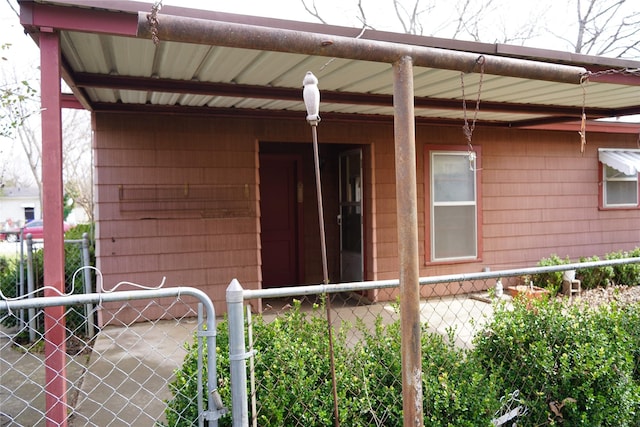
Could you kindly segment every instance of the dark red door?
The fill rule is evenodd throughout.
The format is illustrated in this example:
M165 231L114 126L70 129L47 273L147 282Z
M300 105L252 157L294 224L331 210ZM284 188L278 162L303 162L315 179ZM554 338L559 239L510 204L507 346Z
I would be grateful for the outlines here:
M260 156L260 193L262 264L262 275L263 287L270 287L296 285L300 282L298 272L299 261L297 188L298 178L298 161L296 157L264 154Z

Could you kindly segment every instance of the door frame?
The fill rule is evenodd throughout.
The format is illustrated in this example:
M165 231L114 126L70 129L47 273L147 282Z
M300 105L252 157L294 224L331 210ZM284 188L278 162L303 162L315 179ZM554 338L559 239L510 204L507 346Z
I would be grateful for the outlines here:
M343 205L342 194L343 185L342 158L357 153L359 156L359 164L360 194L359 198L360 218L360 277L359 281L365 280L366 275L365 240L365 217L364 202L365 198L364 161L364 150L362 146L358 146L343 150L338 153L338 200L340 220L339 233L339 266L340 280L344 282L343 275L344 270L343 261L343 230L344 218L342 218L342 209Z

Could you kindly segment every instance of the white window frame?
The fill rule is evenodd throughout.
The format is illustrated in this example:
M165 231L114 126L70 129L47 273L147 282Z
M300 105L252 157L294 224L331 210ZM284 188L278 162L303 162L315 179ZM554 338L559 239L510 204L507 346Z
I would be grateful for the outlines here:
M430 217L430 262L454 261L473 260L478 258L479 254L479 242L478 193L477 154L473 152L457 150L433 150L429 152L429 183L431 196L429 201ZM440 206L444 207L448 206L473 207L473 224L474 228L473 239L473 252L466 255L451 257L436 258L436 244L438 237L438 231L436 230L435 209ZM434 159L439 155L458 156L465 157L473 174L473 200L463 201L452 201L436 202L435 199Z
M602 179L603 187L602 194L603 198L602 202L604 208L619 208L638 207L638 174L630 175L625 175L620 172L620 176L612 177L607 177L607 168L615 170L615 169L603 163L602 164ZM607 197L608 184L615 182L635 182L635 199L633 202L612 204L607 203L608 195Z

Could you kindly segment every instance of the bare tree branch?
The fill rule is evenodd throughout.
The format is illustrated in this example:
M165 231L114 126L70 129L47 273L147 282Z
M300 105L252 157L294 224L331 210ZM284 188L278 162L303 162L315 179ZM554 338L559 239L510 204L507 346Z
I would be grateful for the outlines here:
M323 24L327 24L327 22L323 19L318 10L315 3L315 0L311 0L311 6L308 5L306 0L301 0L303 6L308 13L317 19Z
M6 2L11 10L13 11L17 18L18 16L19 18L19 13L18 8L17 10L15 3L10 0L6 0Z
M484 29L481 24L489 21L488 15L495 11L494 0L483 1L467 0L461 0L456 3L455 9L456 11L455 27L451 38L463 38L467 36L471 37L474 41L483 41L483 35Z
M374 27L370 25L367 19L364 8L362 0L358 0L358 8L360 15L358 18L360 21L363 27L363 33L365 29L375 29Z
M433 5L429 5L422 7L420 5L420 0L415 0L410 10L404 7L404 6L400 0L393 0L393 5L398 19L403 28L405 33L412 34L422 35L424 31L424 28L421 22L422 15L432 10L434 6Z
M635 11L625 16L626 11L625 5L631 10L635 6L628 0L576 0L577 32L575 36L575 40L572 44L575 53L602 55L611 54L618 57L625 56L632 52L637 52L640 48L640 12Z

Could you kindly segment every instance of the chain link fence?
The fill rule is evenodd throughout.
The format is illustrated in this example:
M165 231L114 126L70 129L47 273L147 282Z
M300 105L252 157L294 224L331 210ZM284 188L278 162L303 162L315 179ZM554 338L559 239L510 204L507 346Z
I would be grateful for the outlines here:
M640 258L627 258L504 271L421 278L422 374L424 426L480 426L608 425L625 426L640 425L640 316L636 295L640 295ZM365 426L402 426L402 376L401 331L397 281L387 281L243 291L243 298L257 314L245 313L248 320L246 352L249 426L323 426L334 425ZM365 298L374 288L391 296L390 302L371 303Z
M215 312L209 298L199 290L191 288L166 288L158 289L0 301L0 425L30 426L58 425L64 422L71 426L110 426L205 425L215 425L226 410L213 404L216 387L215 352L209 357L201 353L208 348L215 348ZM51 316L48 309L61 306L72 307L66 310L67 319L72 315L85 320L72 326L57 318L56 326L62 326L64 338L58 343L53 329L45 332L32 331L29 322L22 322L18 314L22 310L33 310L38 317ZM194 336L201 356L194 363L194 388L175 380L174 372L182 363ZM199 409L194 413L173 412L166 402L172 397L181 396L184 390L209 390L205 393L188 393L182 396ZM106 325L93 337L87 336L87 318L93 318L99 310ZM58 350L64 353L60 367L55 365L55 354ZM86 318L84 308L88 306L93 307ZM103 304L109 304L109 310L103 310Z
M12 253L6 253L2 260L6 265L1 265L0 284L0 290L2 298L32 298L38 296L44 282L42 243L34 241L29 234L28 236L13 243L2 243L14 247ZM92 292L95 281L94 272L88 267L92 264L90 252L90 241L87 233L83 233L82 239L64 240L65 254L65 294L86 294ZM73 325L82 323L84 328L83 334L91 337L95 332L95 319L88 314L94 309L88 305L84 307L69 307L67 315L68 322ZM26 323L30 325L31 341L35 340L35 330L42 330L44 323L42 314L38 315L32 310L21 310L17 315L16 320L21 323Z
M8 425L42 425L64 421L71 425L143 425L326 426L402 426L402 331L397 300L399 282L383 281L244 291L235 280L227 291L228 319L216 326L215 313L208 297L194 288L173 288L0 301L0 418ZM640 309L636 303L640 279L640 258L625 258L515 270L421 278L421 378L425 426L479 426L603 425L640 426ZM55 315L48 309L62 306L85 321L73 325L54 319L63 330L62 339L34 328L18 314L31 309L37 318ZM102 326L94 337L88 336L86 323L100 312ZM385 302L371 302L368 298L373 290L390 298ZM65 352L60 366L51 365L58 351ZM224 403L232 403L232 417L225 417Z

